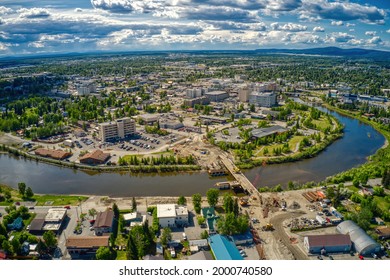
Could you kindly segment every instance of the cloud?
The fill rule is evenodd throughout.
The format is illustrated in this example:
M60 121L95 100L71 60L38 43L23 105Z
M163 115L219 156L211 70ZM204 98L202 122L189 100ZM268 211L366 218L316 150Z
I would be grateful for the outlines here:
M353 27L357 24L350 23L346 23L346 26L349 27Z
M271 10L274 11L291 11L296 9L302 6L302 1L300 0L268 0L267 3L266 8Z
M92 7L99 9L106 10L113 13L126 13L133 12L144 13L148 13L152 12L157 9L161 9L161 11L166 4L164 0L144 0L146 1L138 0L91 0Z
M333 32L335 33L331 33L330 36L327 36L326 41L332 43L345 43L349 41L350 40L355 39L355 36L351 35L347 33L339 32Z
M377 32L375 31L367 31L366 30L365 35L370 36L376 36Z
M329 2L329 0L304 0L302 10L308 12L312 14L317 15L323 19L329 19L339 21L345 21L358 20L369 23L374 23L383 24L386 14L385 10L377 8L378 7L367 5L362 5L355 3L349 2Z
M0 6L0 15L5 15L9 14L14 13L14 10L10 8L4 6Z
M385 32L390 33L390 29L389 29Z
M333 21L332 19L331 24L331 25L336 26L340 26L344 25L343 21Z
M250 12L242 9L227 7L218 7L199 6L201 7L186 10L180 13L181 17L191 20L229 20L234 21L253 22L257 18L256 14Z
M372 45L376 45L381 43L382 41L382 40L379 36L375 36L372 38L367 40L367 44Z
M317 26L313 28L313 31L316 32L323 32L326 30L324 28L320 26Z
M270 25L271 29L276 30L288 31L292 32L296 32L305 31L307 30L307 26L302 25L298 24L291 23L287 23L283 25L279 25L279 23L273 23L271 24Z
M19 17L24 18L46 18L50 16L51 15L49 11L47 9L41 8L33 8L29 9L23 8L16 11L20 14Z
M80 8L75 8L74 11L77 12L82 12L84 11Z

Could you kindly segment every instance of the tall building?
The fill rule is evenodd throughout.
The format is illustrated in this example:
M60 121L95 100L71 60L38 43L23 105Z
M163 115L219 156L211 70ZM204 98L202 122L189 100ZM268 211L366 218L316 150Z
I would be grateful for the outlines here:
M272 107L276 105L277 103L277 98L276 93L272 92L252 92L249 96L249 102L250 104L254 104L261 107Z
M134 120L128 117L124 117L126 118L118 119L112 122L108 122L99 124L100 129L99 134L101 141L105 141L118 138L124 138L133 134L135 134L136 130L136 126Z
M243 87L245 88L240 88L238 92L239 101L242 102L248 102L249 98L250 90L248 87Z

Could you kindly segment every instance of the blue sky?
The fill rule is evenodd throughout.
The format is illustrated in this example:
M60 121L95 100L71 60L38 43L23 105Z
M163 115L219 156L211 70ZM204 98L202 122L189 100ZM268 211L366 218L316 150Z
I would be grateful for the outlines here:
M358 47L390 51L390 1L386 0L228 0L51 0L33 1L29 0L1 0L0 5L0 56L51 53L98 51L167 50L246 49L269 48L304 48L334 46L346 48Z

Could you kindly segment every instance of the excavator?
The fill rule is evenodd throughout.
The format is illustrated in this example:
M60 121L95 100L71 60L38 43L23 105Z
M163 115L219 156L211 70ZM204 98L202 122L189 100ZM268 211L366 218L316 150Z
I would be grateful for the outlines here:
M262 228L263 231L273 231L274 229L273 225L269 223L264 226Z

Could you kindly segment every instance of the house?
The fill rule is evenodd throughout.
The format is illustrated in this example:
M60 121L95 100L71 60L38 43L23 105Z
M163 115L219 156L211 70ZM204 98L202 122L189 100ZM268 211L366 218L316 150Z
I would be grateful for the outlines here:
M188 210L186 206L180 206L173 204L158 204L157 207L157 216L159 220L159 225L162 227L170 227L183 226L188 224Z
M137 225L141 225L145 223L146 221L146 215L142 215L138 212L134 212L132 213L125 214L124 213L123 218L125 222L126 226L130 226L131 227Z
M187 257L186 259L189 260L213 260L213 258L210 252L208 251L202 251L198 252L192 255Z
M53 158L53 159L62 160L72 155L70 152L68 152L60 150L52 150L41 148L39 148L35 150L34 153L39 156Z
M96 255L96 251L101 247L109 247L109 236L69 236L66 241L66 247L68 251L72 258L72 259L83 258L87 257L92 258Z
M331 234L327 235L309 235L304 237L304 246L308 253L312 254L335 253L348 253L351 251L352 243L349 235L339 234Z
M109 233L112 232L113 225L114 221L114 213L112 210L108 209L106 211L98 213L93 227L94 230L96 235L101 235L105 233Z
M156 256L151 255L147 255L143 257L143 260L164 260L164 257L161 255L154 255Z
M18 231L22 229L24 225L23 226L23 221L21 217L19 217L15 219L12 223L7 225L8 230L16 230Z
M204 207L206 208L202 208L202 215L205 219L209 234L215 233L216 231L216 223L219 218L219 217L215 215L215 212L214 207Z
M110 155L110 153L104 153L100 150L96 150L94 151L86 154L80 158L80 163L87 164L103 164L109 159Z
M231 236L231 238L235 245L241 245L252 244L253 242L253 235L249 232L251 231L248 231L242 234L236 234Z
M214 255L216 260L243 260L243 258L240 254L238 249L237 249L236 245L225 236L218 234L214 234L216 235L211 235L208 239L211 250Z
M385 226L381 226L381 227L376 228L375 232L377 233L380 240L382 240L389 239L390 237L390 227Z

